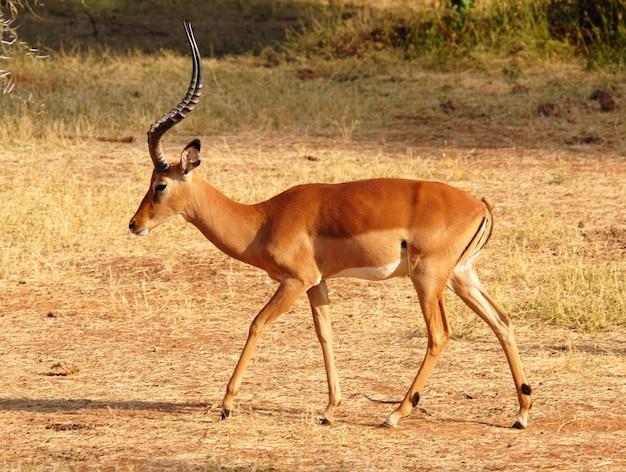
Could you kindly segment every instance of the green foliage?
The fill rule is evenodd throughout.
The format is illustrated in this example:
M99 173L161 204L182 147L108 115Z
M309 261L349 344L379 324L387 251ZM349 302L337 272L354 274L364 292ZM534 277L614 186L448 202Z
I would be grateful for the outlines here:
M350 57L384 57L418 59L425 64L457 68L481 65L481 58L505 59L520 56L525 59L564 60L581 57L592 67L626 63L626 3L622 0L492 0L485 2L470 0L447 0L442 2L392 3L382 7L373 2L350 3L350 1L316 2L277 0L171 0L136 1L110 0L47 0L38 14L74 19L77 24L91 22L93 34L83 33L101 46L128 47L128 43L109 32L131 23L151 24L160 35L157 46L147 35L133 37L133 48L161 48L176 49L177 42L169 42L163 37L176 38L168 32L174 20L178 24L182 18L193 17L199 43L210 43L214 56L247 53L264 56L272 64L285 60L296 60L315 56L329 59ZM58 31L38 31L37 36L45 47L70 48L76 45L75 36L62 38ZM15 0L7 3L12 7L38 5L37 0ZM286 35L276 26L279 22L286 30Z
M466 19L470 17L472 11L475 5L474 0L450 0L452 7L456 9L457 13L457 23L462 24Z
M431 62L448 63L459 61L477 52L483 52L502 57L515 55L521 52L538 57L563 56L563 51L569 51L569 56L577 54L598 65L624 63L626 55L626 27L624 21L626 6L621 0L606 0L600 3L587 0L522 0L515 2L494 0L478 7L473 0L450 0L450 2L402 9L384 8L337 3L311 8L300 32L291 32L287 46L297 53L309 55L315 54L333 58L370 55L382 50L400 50L406 58L425 58Z
M613 63L626 64L626 3L621 0L603 0L599 1L585 0L551 0L548 11L548 17L552 35L569 43L584 54L588 61L590 66L600 66Z

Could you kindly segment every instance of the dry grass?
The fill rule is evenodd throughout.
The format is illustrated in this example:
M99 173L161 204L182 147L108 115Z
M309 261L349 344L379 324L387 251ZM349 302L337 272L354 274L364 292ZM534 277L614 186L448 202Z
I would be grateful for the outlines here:
M146 238L131 237L125 226L145 190L150 165L143 145L81 141L45 144L0 153L6 165L0 181L2 232L0 341L4 370L0 387L0 464L6 470L198 470L483 470L487 469L620 470L626 466L626 442L623 401L626 385L624 313L624 157L578 156L568 151L408 147L401 143L240 136L204 139L203 173L224 192L245 202L261 199L297 182L341 180L383 175L446 180L477 195L488 195L496 201L496 232L482 258L481 273L486 284L514 315L521 353L536 396L529 430L511 430L517 401L508 368L495 338L466 308L448 298L455 336L432 376L418 410L395 431L376 427L393 407L366 399L400 400L420 363L426 343L416 298L406 279L377 284L338 279L330 284L339 374L345 399L333 428L316 424L327 399L322 357L304 299L272 325L263 337L244 380L235 417L230 421L219 420L219 403L246 336L249 322L275 288L263 273L227 259L180 219L171 221ZM582 323L555 318L572 305L589 316ZM50 375L59 361L76 367L79 371L66 376ZM167 142L172 152L187 139ZM607 299L612 310L610 319L603 318ZM588 282L586 295L579 278Z
M479 273L490 290L513 315L521 354L536 396L528 430L511 430L517 403L510 373L494 336L468 309L450 296L447 301L455 336L429 381L418 410L395 431L376 427L394 406L367 399L399 400L417 371L427 343L416 297L406 279L374 284L350 280L330 281L338 370L345 399L333 428L316 424L327 401L323 363L305 299L278 320L264 334L245 377L234 418L221 422L218 407L253 318L276 288L262 272L228 259L181 219L172 220L144 239L130 235L126 225L147 188L150 166L143 139L149 123L179 99L189 74L189 60L170 53L121 55L107 50L101 57L93 53L59 55L34 63L16 60L16 95L0 100L0 158L5 163L0 176L0 354L4 366L0 389L0 470L508 470L623 470L626 466L626 427L623 397L626 392L626 228L625 79L623 74L585 73L576 68L490 63L481 71L431 72L407 63L365 61L309 62L266 68L255 59L205 60L207 85L201 106L164 141L172 156L192 137L202 137L204 158L200 171L226 194L240 201L257 201L297 183L394 176L445 181L496 202L495 233L481 259ZM589 97L599 88L608 90L618 106L609 112Z

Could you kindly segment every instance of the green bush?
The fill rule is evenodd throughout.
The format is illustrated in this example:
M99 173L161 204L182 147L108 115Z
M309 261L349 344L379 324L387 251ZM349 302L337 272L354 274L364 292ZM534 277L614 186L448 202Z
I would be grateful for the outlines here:
M626 64L626 3L621 0L603 0L599 1L585 0L552 0L549 5L548 16L552 35L557 38L566 41L583 53L592 65L600 65L616 63Z
M447 3L399 9L384 8L337 3L311 8L300 32L292 32L288 37L288 48L297 54L320 55L332 58L367 55L383 50L399 50L408 58L424 58L442 63L456 61L482 51L501 56L510 56L523 51L527 55L548 58L557 55L563 58L563 51L583 57L591 64L624 64L626 48L626 28L624 24L626 5L622 0L607 0L599 2L588 0L523 0L517 1L493 0L486 5L478 6L471 0L451 0Z

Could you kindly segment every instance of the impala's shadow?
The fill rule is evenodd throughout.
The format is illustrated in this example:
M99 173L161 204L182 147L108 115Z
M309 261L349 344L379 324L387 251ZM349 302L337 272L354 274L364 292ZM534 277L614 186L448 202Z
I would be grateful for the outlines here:
M179 402L127 401L110 401L83 399L43 399L21 398L0 398L0 411L16 411L42 413L58 413L79 412L83 410L97 410L138 411L186 414L206 414L219 418L219 405L214 403L194 402ZM286 407L261 407L253 405L240 405L236 412L236 416L248 416L252 414L270 418L285 418L302 422L303 416L310 416L309 421L317 422L322 417L308 411ZM455 425L462 424L502 429L512 429L507 426L486 421L476 421L424 418L404 418L399 428L382 428L391 430L408 430L447 424ZM381 422L362 419L352 419L347 416L337 420L335 426L344 425L358 426L369 428L381 428Z
M7 411L23 411L43 413L66 412L84 410L96 410L101 409L105 410L152 411L179 413L207 410L213 408L213 404L209 403L191 402L157 402L136 400L128 401L110 401L83 399L42 399L20 398L0 398L0 410Z

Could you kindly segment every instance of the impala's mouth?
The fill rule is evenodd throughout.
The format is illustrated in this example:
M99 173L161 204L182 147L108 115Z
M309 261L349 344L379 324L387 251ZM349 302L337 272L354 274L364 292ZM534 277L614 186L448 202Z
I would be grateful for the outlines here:
M139 236L143 236L148 234L149 230L148 228L144 228L140 230L137 230L137 229L134 222L131 222L129 225L129 229L131 232L132 233Z

